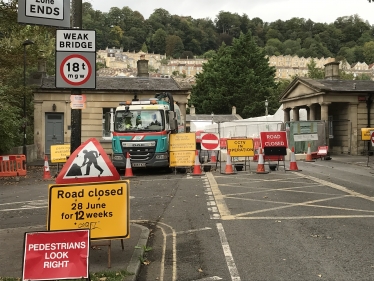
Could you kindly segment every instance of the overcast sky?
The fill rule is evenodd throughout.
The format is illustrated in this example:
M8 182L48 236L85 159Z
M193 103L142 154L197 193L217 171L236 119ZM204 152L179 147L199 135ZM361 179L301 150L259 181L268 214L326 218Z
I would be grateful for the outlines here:
M250 19L257 17L261 18L264 22L272 22L280 19L284 21L296 17L310 19L315 22L326 23L332 23L339 17L355 15L356 14L369 23L374 25L374 3L370 3L366 0L246 0L157 0L138 0L132 1L110 0L82 0L85 2L90 2L95 10L99 10L107 13L111 7L116 7L121 8L127 6L134 11L139 11L146 20L155 9L162 8L166 10L173 15L186 16L190 16L195 19L208 17L214 20L220 11L235 13L240 15L247 14Z

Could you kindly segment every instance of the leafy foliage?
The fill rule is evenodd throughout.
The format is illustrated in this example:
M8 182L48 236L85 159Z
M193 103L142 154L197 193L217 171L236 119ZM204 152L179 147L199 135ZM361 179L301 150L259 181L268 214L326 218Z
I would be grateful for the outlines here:
M194 105L197 113L213 112L216 114L230 114L232 106L236 106L238 114L245 118L264 115L264 102L266 98L271 101L276 100L273 94L276 87L274 80L275 69L270 66L262 49L258 47L249 31L247 34L241 34L239 38L234 40L232 46L227 46L223 44L218 51L207 63L203 65L203 71L196 76L196 84L193 88L191 94L190 105Z
M8 2L0 1L0 48L2 51L0 58L0 135L2 142L0 149L0 153L7 153L10 148L21 145L23 141L23 126L27 123L27 144L33 143L33 107L31 90L29 86L30 73L37 71L38 60L44 57L46 61L48 73L53 75L54 71L54 47L55 41L54 39L55 29L50 27L22 25L17 22L17 1L13 0ZM23 115L23 102L24 96L26 101L26 120ZM27 38L35 43L31 45L22 45Z

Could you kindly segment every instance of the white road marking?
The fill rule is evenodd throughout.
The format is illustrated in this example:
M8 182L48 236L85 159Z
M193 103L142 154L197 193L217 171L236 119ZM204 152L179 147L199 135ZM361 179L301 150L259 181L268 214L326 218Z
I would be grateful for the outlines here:
M230 249L224 229L221 223L217 223L217 229L220 237L221 243L225 257L228 268L231 278L231 280L235 281L239 281L241 280L235 263Z
M210 281L217 280L221 280L223 279L217 276L212 276L214 277L209 277L201 279L195 280L193 281Z
M176 232L175 234L179 235L182 234L187 234L200 231L206 230L210 230L212 229L208 227L204 227L206 228L195 229L184 231ZM168 236L172 234L167 234Z

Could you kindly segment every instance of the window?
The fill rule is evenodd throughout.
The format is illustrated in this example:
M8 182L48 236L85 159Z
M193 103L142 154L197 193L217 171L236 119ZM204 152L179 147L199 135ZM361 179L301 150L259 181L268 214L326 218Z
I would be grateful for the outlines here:
M102 135L103 139L111 139L112 137L112 133L111 133L113 126L113 118L112 118L114 110L113 108L103 108L102 111ZM111 130L110 131L106 131L105 128L105 116L109 111L111 114L110 126Z

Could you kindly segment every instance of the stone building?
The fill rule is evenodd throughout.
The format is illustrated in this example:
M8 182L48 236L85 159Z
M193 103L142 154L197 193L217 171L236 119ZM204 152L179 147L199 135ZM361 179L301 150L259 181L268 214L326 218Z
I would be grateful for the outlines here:
M106 132L103 125L105 113L115 109L121 102L134 99L135 94L140 100L153 98L156 93L164 92L168 92L172 93L174 100L179 105L184 123L186 119L186 109L187 99L191 86L179 84L172 78L153 78L149 77L148 68L148 61L144 59L138 61L138 76L133 78L125 77L96 77L96 89L81 90L81 94L86 96L86 102L85 109L82 109L81 142L93 137L99 140L107 153L111 153L111 136L110 132ZM72 89L55 88L55 77L42 77L34 91L34 141L37 151L37 155L39 159L43 159L44 154L50 154L50 145L55 144L70 143L71 133L71 117L70 98L72 93Z
M325 79L314 80L309 78L298 77L293 80L283 94L280 100L283 106L285 122L295 122L299 121L299 110L302 108L307 110L307 120L320 120L325 122L325 144L329 145L329 148L332 153L340 153L356 155L363 154L366 149L365 142L361 140L361 128L369 128L374 125L373 99L374 97L374 81L346 80L339 80L339 62L330 62L325 65Z

